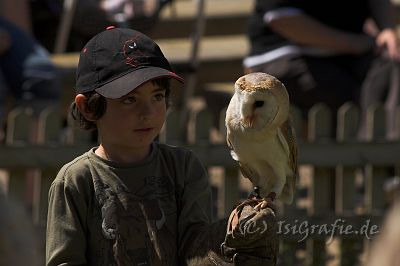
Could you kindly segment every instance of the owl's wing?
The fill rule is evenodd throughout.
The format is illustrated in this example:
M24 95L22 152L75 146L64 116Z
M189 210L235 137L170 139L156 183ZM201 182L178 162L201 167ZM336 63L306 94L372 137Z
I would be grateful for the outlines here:
M294 176L289 178L293 179L291 181L291 183L292 189L295 190L296 182L296 180L298 176L298 149L295 132L290 119L289 119L280 126L280 130L278 136L281 143L285 149L288 154L289 158L289 164L294 174Z
M236 161L238 161L240 170L243 176L253 182L254 179L252 178L256 173L247 165L239 161L239 159L236 153L232 144L233 140L233 133L232 135L228 129L227 131L227 139L226 137L227 142L227 146L229 147L232 158Z
M239 167L241 172L243 176L244 177L248 179L255 185L255 180L257 180L255 176L258 174L254 171L253 171L251 167L247 164L241 163L239 160Z
M226 140L228 148L230 149L230 152L231 156L235 161L239 161L239 159L235 151L234 152L234 148L232 144L233 139L232 141L233 136L230 132L228 128L227 133Z

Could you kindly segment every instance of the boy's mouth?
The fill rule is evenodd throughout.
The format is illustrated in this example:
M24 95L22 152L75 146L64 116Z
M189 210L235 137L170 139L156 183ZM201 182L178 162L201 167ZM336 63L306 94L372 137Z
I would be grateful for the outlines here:
M152 128L141 128L139 129L135 129L136 132L148 132L154 129Z

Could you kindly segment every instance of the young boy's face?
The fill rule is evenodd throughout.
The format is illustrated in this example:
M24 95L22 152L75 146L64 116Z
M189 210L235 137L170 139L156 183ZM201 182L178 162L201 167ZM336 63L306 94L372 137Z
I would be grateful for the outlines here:
M118 99L107 99L107 105L105 114L101 118L96 121L97 127L99 131L101 144L110 148L117 149L148 149L149 146L159 133L165 120L166 114L166 101L165 96L166 90L160 87L153 82L149 81L140 86L126 95Z

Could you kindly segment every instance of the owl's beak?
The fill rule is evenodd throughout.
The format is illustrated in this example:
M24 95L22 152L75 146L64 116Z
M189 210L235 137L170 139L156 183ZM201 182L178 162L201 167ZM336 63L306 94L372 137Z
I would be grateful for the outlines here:
M255 116L253 115L249 115L251 116L248 116L244 118L243 119L243 125L248 128L249 128L253 127L254 121L255 120Z

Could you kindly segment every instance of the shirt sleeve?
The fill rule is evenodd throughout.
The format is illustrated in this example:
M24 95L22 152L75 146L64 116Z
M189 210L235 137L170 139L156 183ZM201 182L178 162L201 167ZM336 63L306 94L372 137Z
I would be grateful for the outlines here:
M209 185L207 172L198 159L193 154L186 160L183 176L183 184L179 184L182 186L180 210L178 210L179 216L178 224L179 236L179 241L180 245L179 249L180 253L186 254L190 244L196 235L204 232L211 221L211 209L212 205L211 196L211 190Z
M190 151L185 158L181 168L180 166L181 171L177 173L178 189L180 189L177 194L180 195L178 201L178 224L178 247L179 257L181 260L185 260L198 252L195 247L195 243L199 241L199 237L205 234L211 221L211 209L212 205L211 196L211 191L206 170L196 156Z
M57 177L50 187L49 194L49 199L47 225L46 240L46 265L49 266L61 265L65 266L70 265L86 265L86 260L85 256L86 248L86 239L85 235L86 229L86 222L87 204L84 197L78 187L76 182Z
M179 241L179 253L178 255L182 265L186 265L190 261L194 259L206 259L209 254L212 253L220 257L220 246L225 239L227 219L224 219L211 223L212 217L211 213L212 205L211 189L209 184L207 171L197 157L193 153L185 162L185 170L182 197L182 204L178 221Z

